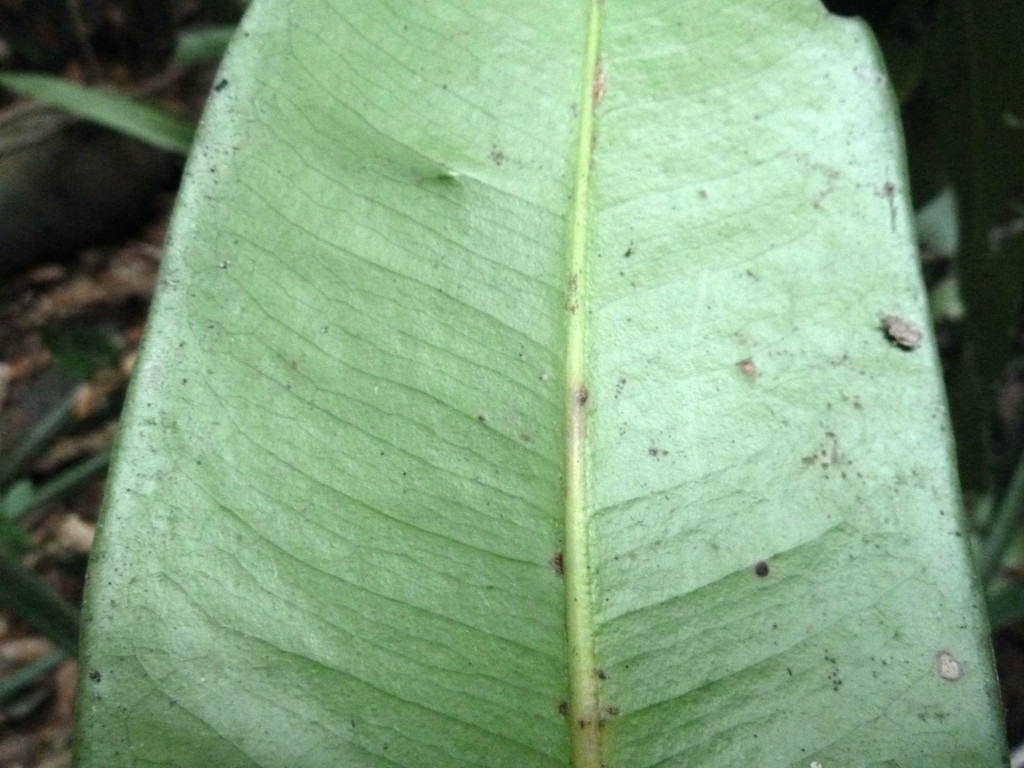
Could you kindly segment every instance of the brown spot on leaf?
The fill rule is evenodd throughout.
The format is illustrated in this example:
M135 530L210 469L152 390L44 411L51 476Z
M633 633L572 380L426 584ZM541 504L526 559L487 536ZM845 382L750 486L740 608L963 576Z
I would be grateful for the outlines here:
M940 651L936 657L938 673L943 680L954 681L959 680L963 673L963 668L961 663L950 653L946 651Z
M563 716L567 716L568 712L568 702L564 700L558 704L558 710L559 714Z
M742 374L749 379L753 379L756 378L757 372L756 366L751 358L747 358L740 361L737 365Z
M562 550L557 550L549 562L555 573L561 576L564 572L564 559Z
M594 110L598 109L602 101L606 91L606 81L603 68L603 62L598 59L595 71L593 87L593 106Z

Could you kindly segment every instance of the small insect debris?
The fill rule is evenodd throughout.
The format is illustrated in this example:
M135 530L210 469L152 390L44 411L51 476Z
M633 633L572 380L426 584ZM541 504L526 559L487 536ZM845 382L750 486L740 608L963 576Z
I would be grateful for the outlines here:
M560 576L564 574L564 562L562 550L558 550L552 557L549 562L556 574Z
M581 385L578 390L577 395L577 400L580 405L585 405L589 397L589 393L586 386Z
M895 346L907 351L911 351L918 348L923 337L922 329L896 315L885 315L881 321L881 327L887 339Z

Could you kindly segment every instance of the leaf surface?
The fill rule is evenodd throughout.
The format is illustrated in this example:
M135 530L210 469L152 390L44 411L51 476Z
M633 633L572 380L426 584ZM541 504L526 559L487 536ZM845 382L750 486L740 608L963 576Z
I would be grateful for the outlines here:
M660 2L362 4L299 0L254 4L219 76L179 201L153 318L131 396L90 585L79 743L81 766L610 766L997 765L1001 747L984 625L962 538L945 408L916 262L894 106L877 55L861 26L831 18L813 1L722 5ZM923 342L900 345L884 316L924 331Z

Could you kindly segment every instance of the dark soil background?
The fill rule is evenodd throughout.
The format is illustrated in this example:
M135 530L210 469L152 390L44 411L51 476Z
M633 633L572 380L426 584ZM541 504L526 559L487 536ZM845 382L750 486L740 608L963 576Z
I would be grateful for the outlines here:
M52 436L26 467L24 478L41 485L88 457L103 457L115 437L120 407L144 329L183 159L53 110L22 102L0 91L0 458L48 419L55 420ZM171 58L180 32L237 21L242 3L227 0L0 0L0 67L51 72L81 83L114 85L126 92L143 93L176 115L197 119L212 81L214 64L189 68L178 67ZM69 660L0 704L0 768L65 768L70 765L77 664ZM25 561L74 606L80 603L86 564L103 495L105 468L100 468L21 523L31 543ZM1001 631L994 640L1007 716L1007 734L1011 745L1024 741L1024 628ZM863 14L882 35L912 45L934 2L903 3L832 0L833 11ZM0 605L0 679L44 657L55 646ZM1022 386L1011 378L1003 389L1006 429L1018 429ZM921 264L930 281L949 272L950 258L926 250Z
M87 560L104 491L105 457L116 434L120 408L147 317L183 159L60 112L0 91L0 459L49 420L49 437L19 477L38 487L93 456L99 464L71 489L20 522L29 538L25 562L72 605L80 605ZM200 115L217 62L181 68L172 59L180 33L238 21L242 4L228 0L0 0L0 66L5 69L53 73L82 84L112 86L125 93L142 94L168 111L194 122ZM72 733L78 669L70 659L0 704L0 768L58 768L72 766ZM55 645L0 604L0 680L49 654Z

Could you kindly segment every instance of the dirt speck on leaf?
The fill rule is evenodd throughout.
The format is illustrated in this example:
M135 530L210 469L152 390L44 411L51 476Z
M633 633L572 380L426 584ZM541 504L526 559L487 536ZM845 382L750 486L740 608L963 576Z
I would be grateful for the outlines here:
M564 562L562 550L558 550L549 561L552 568L560 577L564 572Z
M881 327L887 339L894 345L906 351L911 351L919 348L923 335L921 329L915 325L896 315L885 315L881 321Z
M841 689L843 684L843 680L841 676L838 661L836 657L826 652L824 659L829 665L830 670L828 675L828 679L833 691L838 693Z
M599 108L606 91L606 81L604 73L602 61L598 60L595 71L593 87L593 106L594 110Z
M960 679L963 673L963 668L961 663L953 655L946 651L940 651L936 656L937 669L940 677L945 680L951 681L955 681Z

